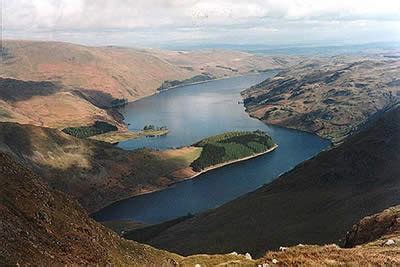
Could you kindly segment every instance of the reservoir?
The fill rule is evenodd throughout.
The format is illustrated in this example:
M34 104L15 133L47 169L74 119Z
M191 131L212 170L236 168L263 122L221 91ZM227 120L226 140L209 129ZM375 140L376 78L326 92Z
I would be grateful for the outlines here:
M203 174L193 179L178 183L164 190L134 197L117 202L92 215L97 221L118 220L132 220L151 224L158 223L191 213L193 214L217 207L231 200L256 189L263 185L272 181L273 179L330 146L330 142L315 135L295 130L265 124L258 120L249 117L244 108L240 92L276 74L273 70L266 73L236 77L212 81L205 83L179 87L130 103L121 110L131 130L139 130L148 124L168 127L169 134L161 137L134 139L117 144L124 149L134 149L144 147L156 149L164 149L190 145L206 137L228 131L241 130L253 130L260 129L267 132L279 146L275 151L256 158L223 167Z

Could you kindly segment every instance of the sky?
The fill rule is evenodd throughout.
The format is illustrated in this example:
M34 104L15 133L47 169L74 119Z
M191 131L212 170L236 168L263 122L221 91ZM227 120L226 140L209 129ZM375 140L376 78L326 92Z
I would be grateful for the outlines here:
M0 0L2 15L2 35L4 39L24 39L65 41L91 45L111 45L149 47L156 47L230 44L241 45L255 44L260 45L323 44L341 44L400 41L400 0L111 0Z

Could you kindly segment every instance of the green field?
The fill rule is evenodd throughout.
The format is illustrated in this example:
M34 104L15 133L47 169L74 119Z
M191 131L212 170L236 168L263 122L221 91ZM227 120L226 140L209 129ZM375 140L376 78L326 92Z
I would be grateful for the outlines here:
M200 157L195 160L190 166L196 171L200 171L208 167L219 164L247 157L267 151L275 145L271 137L264 132L258 130L253 132L229 132L206 138L194 144L193 146L203 148Z

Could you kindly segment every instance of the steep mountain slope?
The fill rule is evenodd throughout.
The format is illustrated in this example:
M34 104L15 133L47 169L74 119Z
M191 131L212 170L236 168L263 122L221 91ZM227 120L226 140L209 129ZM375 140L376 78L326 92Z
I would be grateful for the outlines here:
M204 266L231 263L253 265L252 261L247 259L243 256L227 255L198 255L187 258L171 253L155 249L149 246L122 239L110 230L90 219L82 208L63 193L51 190L42 182L41 178L25 167L17 163L8 155L0 153L0 265L14 265L18 264L40 266L69 265L82 265L149 266L193 266L197 263Z
M66 264L91 265L95 264L99 265L160 266L194 266L198 263L202 266L228 265L253 266L255 262L240 255L194 255L186 258L131 241L121 239L114 233L89 218L77 203L64 194L50 189L32 171L16 162L8 155L0 153L0 244L0 265L62 265ZM366 241L364 237L367 232L376 233L369 237L378 240L350 249L342 249L332 246L319 247L309 246L289 248L282 252L269 252L256 263L272 263L274 259L280 264L304 263L309 264L357 263L398 264L400 260L397 256L399 252L399 207L394 207L379 214L365 218L357 224L349 234L353 243L362 243ZM391 245L382 245L388 243L388 237L395 242Z
M0 153L0 200L1 224L0 239L1 243L0 250L0 264L31 264L35 265L74 264L82 264L97 263L101 265L110 264L130 264L171 263L180 259L180 256L154 249L148 246L123 240L109 230L90 219L76 202L72 201L64 194L50 190L40 180L37 176L28 169L15 162L7 155Z
M315 133L323 137L329 138L335 142L340 142L370 117L377 112L384 110L400 99L400 60L391 60L377 56L369 56L367 57L342 57L309 59L294 67L280 73L275 77L269 79L243 92L244 102L248 112L253 116L265 122L298 129Z
M146 149L131 151L126 151L107 143L86 139L81 139L73 137L55 129L12 123L0 123L0 151L11 154L26 166L30 166L44 178L51 187L69 194L77 198L83 207L92 212L115 201L135 195L161 189L188 176L174 176L174 172L188 167L191 162L187 162L184 156L191 153L190 148L178 150L173 153L169 151L163 152Z
M363 217L400 203L399 197L400 189L400 134L400 108L398 107L383 115L365 130L350 137L340 146L324 152L298 166L269 184L253 192L243 196L220 207L195 216L162 231L145 242L161 248L187 255L200 252L213 253L234 251L251 253L256 256L261 256L265 250L301 243L306 244L321 244L340 241L340 239L353 224Z
M132 101L156 93L158 88L166 81L182 81L200 75L204 75L214 78L238 75L265 69L281 68L292 63L293 59L283 60L269 57L255 56L246 53L231 51L205 51L201 53L188 53L154 50L144 50L116 47L90 47L68 43L52 42L17 41L3 41L0 53L0 77L5 79L0 79L0 91L12 88L13 98L6 97L0 92L0 120L5 121L34 124L41 126L58 128L91 124L96 120L114 121L119 122L118 117L106 110L116 99L125 99ZM45 90L50 84L55 90ZM124 127L121 123L119 127ZM202 61L198 62L201 57Z

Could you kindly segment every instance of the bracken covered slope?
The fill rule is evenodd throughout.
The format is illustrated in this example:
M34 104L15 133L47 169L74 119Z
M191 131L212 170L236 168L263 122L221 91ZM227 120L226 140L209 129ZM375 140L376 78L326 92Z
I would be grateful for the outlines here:
M374 56L356 57L341 57L309 59L292 68L281 72L275 77L269 79L243 92L244 102L249 114L265 122L298 129L315 133L323 137L329 138L335 142L340 142L360 125L373 115L387 108L400 99L400 61Z
M66 195L51 190L30 170L15 162L7 155L0 152L0 244L0 264L31 264L36 265L73 264L82 264L97 263L101 265L110 264L129 264L172 263L181 258L176 255L154 249L148 246L122 240L114 233L90 219L76 201L71 201Z
M77 202L72 200L66 194L49 189L47 185L41 182L41 178L25 167L16 162L8 155L0 153L0 265L27 265L40 266L71 265L158 266L193 266L198 263L203 266L226 265L231 263L251 266L255 263L243 256L227 255L197 255L185 258L175 254L153 248L149 246L122 239L110 230L91 219L87 215Z
M162 231L144 242L185 255L196 253L211 253L237 251L242 253L249 252L256 256L260 256L267 250L300 243L307 244L321 244L341 242L341 239L352 225L365 216L372 214L399 203L400 185L400 108L398 107L382 115L364 130L348 138L344 143L301 164L269 184L253 192L243 196L220 207L195 216Z
M13 123L0 123L0 151L8 153L18 159L21 163L34 169L51 187L76 197L82 206L89 212L93 212L113 202L132 196L164 188L173 183L188 176L177 177L174 172L188 167L190 163L183 157L191 153L190 148L173 151L160 152L147 149L128 151L121 149L110 144L88 139L80 139L66 134L56 129Z

